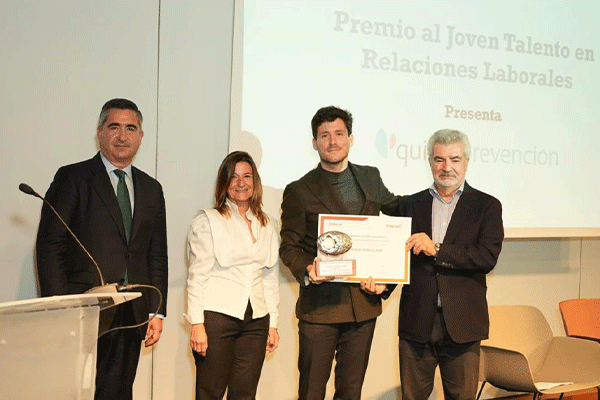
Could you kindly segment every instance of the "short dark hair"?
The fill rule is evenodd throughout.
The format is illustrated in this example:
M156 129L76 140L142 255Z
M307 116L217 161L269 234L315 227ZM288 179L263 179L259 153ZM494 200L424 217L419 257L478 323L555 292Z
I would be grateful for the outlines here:
M317 135L318 128L322 123L327 122L332 122L339 118L344 122L349 136L352 134L352 124L353 120L352 115L349 111L341 109L337 107L333 106L327 106L319 109L313 117L311 122L313 138L316 139Z
M107 119L108 113L111 109L131 110L136 112L138 119L139 128L141 129L143 120L142 114L135 103L127 99L121 98L117 98L107 101L102 107L98 122L98 128L102 129Z

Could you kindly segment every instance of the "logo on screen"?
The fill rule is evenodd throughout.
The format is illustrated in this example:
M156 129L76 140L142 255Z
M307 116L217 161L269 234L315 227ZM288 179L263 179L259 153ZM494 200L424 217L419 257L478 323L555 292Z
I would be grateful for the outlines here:
M384 130L380 129L375 136L375 146L377 151L382 158L387 158L390 151L396 144L396 138L395 134L388 135Z

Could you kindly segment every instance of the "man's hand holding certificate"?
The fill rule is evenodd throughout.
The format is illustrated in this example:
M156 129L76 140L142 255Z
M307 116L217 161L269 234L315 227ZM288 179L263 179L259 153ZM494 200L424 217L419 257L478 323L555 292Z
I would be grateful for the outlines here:
M366 280L372 276L377 283L409 283L410 253L405 250L405 243L411 234L411 218L380 216L348 215L333 214L320 214L318 229L319 238L317 243L319 260L316 264L317 275L321 277L334 277L333 282L355 283Z

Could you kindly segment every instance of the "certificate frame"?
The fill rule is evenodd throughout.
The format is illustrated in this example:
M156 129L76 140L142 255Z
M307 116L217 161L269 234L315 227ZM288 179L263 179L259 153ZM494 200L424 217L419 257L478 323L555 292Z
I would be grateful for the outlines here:
M323 268L322 264L329 262L353 262L354 266L353 274L336 275L331 282L348 283L357 283L368 279L371 275L377 283L383 283L406 284L410 283L410 251L405 250L405 242L411 234L411 218L403 217L354 215L340 214L319 214L318 225L318 235L334 230L343 232L350 236L353 244L351 249L346 253L338 255L329 255L317 250L317 255L321 260L317 265L317 275L330 277L333 275L319 274Z

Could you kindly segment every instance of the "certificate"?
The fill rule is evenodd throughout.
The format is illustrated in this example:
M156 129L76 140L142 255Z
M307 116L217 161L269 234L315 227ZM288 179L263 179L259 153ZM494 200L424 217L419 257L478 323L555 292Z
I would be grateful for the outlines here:
M322 276L335 277L331 282L355 283L373 277L377 283L409 283L410 275L410 252L405 250L405 243L411 234L411 218L399 217L331 214L320 214L318 225L319 244L318 249L318 256L322 260L316 264L317 275Z

